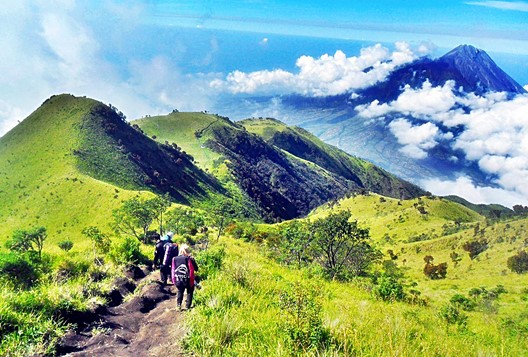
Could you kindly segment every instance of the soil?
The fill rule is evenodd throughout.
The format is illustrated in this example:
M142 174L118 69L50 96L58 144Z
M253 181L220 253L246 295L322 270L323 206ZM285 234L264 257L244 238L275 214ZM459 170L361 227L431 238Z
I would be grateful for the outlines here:
M57 356L160 356L164 355L179 356L184 356L181 341L185 333L183 324L185 311L179 312L176 307L176 288L171 285L163 288L157 279L159 273L155 272L142 274L138 270L129 272L129 279L116 279L115 287L109 295L110 306L99 308L90 315L78 316L77 329L69 331L62 339L58 346ZM133 298L123 303L123 297L135 290L135 283L139 283L141 291L135 294Z

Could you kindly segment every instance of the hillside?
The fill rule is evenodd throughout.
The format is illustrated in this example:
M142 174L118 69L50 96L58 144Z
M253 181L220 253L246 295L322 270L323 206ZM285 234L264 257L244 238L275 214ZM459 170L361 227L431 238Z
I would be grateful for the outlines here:
M113 109L95 100L67 95L52 96L16 127L0 139L0 215L4 223L0 228L0 236L2 241L11 235L12 231L38 225L46 226L51 242L80 237L80 229L89 225L105 226L111 218L111 210L139 191L167 192L178 202L187 203L191 200L205 199L209 192L220 192L222 188L213 177L206 174L194 166L189 157L173 147L158 144L125 123Z
M250 120L234 123L223 117L201 113L173 113L167 116L145 118L132 122L144 130L146 134L161 142L166 141L179 143L185 151L190 153L197 158L197 164L222 178L233 180L261 209L266 220L290 219L305 215L311 210L328 201L338 199L353 191L370 190L395 197L409 198L425 194L422 190L395 177L367 162L350 156L322 142L306 132L290 128L275 120Z

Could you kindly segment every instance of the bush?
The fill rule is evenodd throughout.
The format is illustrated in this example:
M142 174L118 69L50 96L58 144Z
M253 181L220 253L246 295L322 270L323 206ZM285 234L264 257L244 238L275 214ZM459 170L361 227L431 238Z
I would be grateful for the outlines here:
M391 276L385 275L387 274L382 274L377 280L377 284L373 290L374 295L384 301L403 301L406 297L403 286L397 279Z
M140 246L140 242L136 239L127 237L120 242L113 244L109 254L111 260L118 264L123 265L134 264L138 264L147 260L147 258L141 253Z
M64 240L57 243L58 247L64 251L67 252L73 248L73 242L70 240Z
M508 268L513 272L520 274L524 273L528 271L528 253L525 251L521 251L515 255L508 258L507 263Z
M454 325L458 327L459 330L466 330L467 324L468 316L460 311L455 305L451 304L446 304L440 308L438 314L439 318L443 320L446 324L446 330L448 330L450 325Z
M63 281L79 276L83 275L87 273L90 267L89 263L85 261L74 260L70 259L64 259L59 261L55 268L55 276L58 281Z
M461 294L454 294L450 300L450 301L453 305L460 308L465 311L472 311L476 308L476 303L468 298Z
M28 256L23 256L12 253L0 253L0 277L5 279L5 281L10 283L14 288L29 289L38 279L38 268L36 264L32 263Z
M200 279L206 279L210 276L214 274L221 269L225 255L224 247L220 247L222 248L211 249L203 251L197 254L196 259L199 269L197 273Z
M330 340L330 333L328 329L324 327L321 315L322 305L318 299L321 293L317 286L305 286L298 282L292 285L280 294L280 298L279 305L283 312L281 323L281 327L288 335L291 340L293 352L296 353L313 350L317 350L325 346Z
M480 240L470 241L467 242L462 246L464 250L468 252L471 259L473 259L481 253L488 249L488 241L484 239Z
M444 262L437 265L435 265L432 263L426 263L426 264L423 270L424 274L432 280L445 279L445 278L447 274L447 263Z

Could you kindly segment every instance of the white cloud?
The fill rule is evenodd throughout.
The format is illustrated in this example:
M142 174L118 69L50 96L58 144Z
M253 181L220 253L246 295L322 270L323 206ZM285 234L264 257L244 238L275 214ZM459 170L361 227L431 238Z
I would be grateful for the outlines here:
M347 57L345 53L339 50L333 55L324 54L318 58L307 56L300 56L296 62L298 73L293 73L280 69L270 71L265 70L248 73L237 71L232 72L223 80L216 80L211 83L211 87L235 93L296 93L311 96L323 96L336 95L367 87L385 79L394 68L417 58L407 43L397 42L393 52L379 44L362 49L359 56ZM425 50L425 45L422 44L419 50L422 54Z
M170 58L160 55L136 58L134 53L128 54L120 63L106 57L109 47L121 44L127 31L132 31L141 17L142 5L137 3L124 7L117 1L105 1L98 7L71 0L41 1L20 0L3 4L0 14L0 46L2 50L0 56L0 137L39 106L45 99L54 94L65 93L91 97L116 106L130 118L137 118L147 114L167 113L175 108L186 110L203 110L209 107L215 94L207 85L217 76L213 74L186 75L180 71L177 64ZM213 38L210 44L212 53L219 49ZM203 60L210 60L207 53ZM178 44L172 44L175 49Z
M359 115L367 119L383 117L390 113L394 116L409 116L427 123L413 126L410 120L398 119L391 122L388 127L402 146L400 150L408 156L417 159L426 158L428 150L436 146L439 140L451 140L451 148L463 151L467 160L477 162L481 170L495 178L496 183L503 188L528 197L528 123L528 95L518 95L511 100L506 93L490 93L480 96L473 93L463 94L456 91L454 82L448 81L442 86L434 87L426 81L420 89L413 89L407 86L401 95L394 102L382 103L376 100L371 103L355 107ZM457 127L457 137L449 131ZM442 132L436 124L440 124L446 132Z
M441 136L439 129L435 124L429 122L421 125L412 125L412 123L405 119L397 119L388 124L390 130L397 139L399 143L404 146L399 150L411 158L420 159L427 157L427 150L436 146L438 142L437 141Z
M470 1L465 4L494 8L504 10L511 10L515 11L528 12L528 3L520 1Z
M477 186L467 177L461 177L453 181L443 181L436 179L425 180L421 182L421 186L428 191L440 196L452 195L456 195L464 198L472 203L479 204L497 203L510 208L517 204L528 205L528 198L525 196L515 191L500 188Z

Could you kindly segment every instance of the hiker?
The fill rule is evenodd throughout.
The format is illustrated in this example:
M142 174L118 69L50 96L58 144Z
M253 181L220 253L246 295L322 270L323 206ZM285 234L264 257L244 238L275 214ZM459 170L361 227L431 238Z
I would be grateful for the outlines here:
M156 245L155 249L153 265L160 268L160 277L162 288L167 284L167 281L171 272L171 266L172 258L178 255L178 245L172 242L173 232L168 231L167 234L162 237Z
M189 254L189 245L183 244L180 249L180 254L172 259L172 276L173 284L178 288L177 301L177 306L180 311L184 292L187 289L186 305L186 309L191 309L193 294L195 286L195 273L198 269L195 259Z

